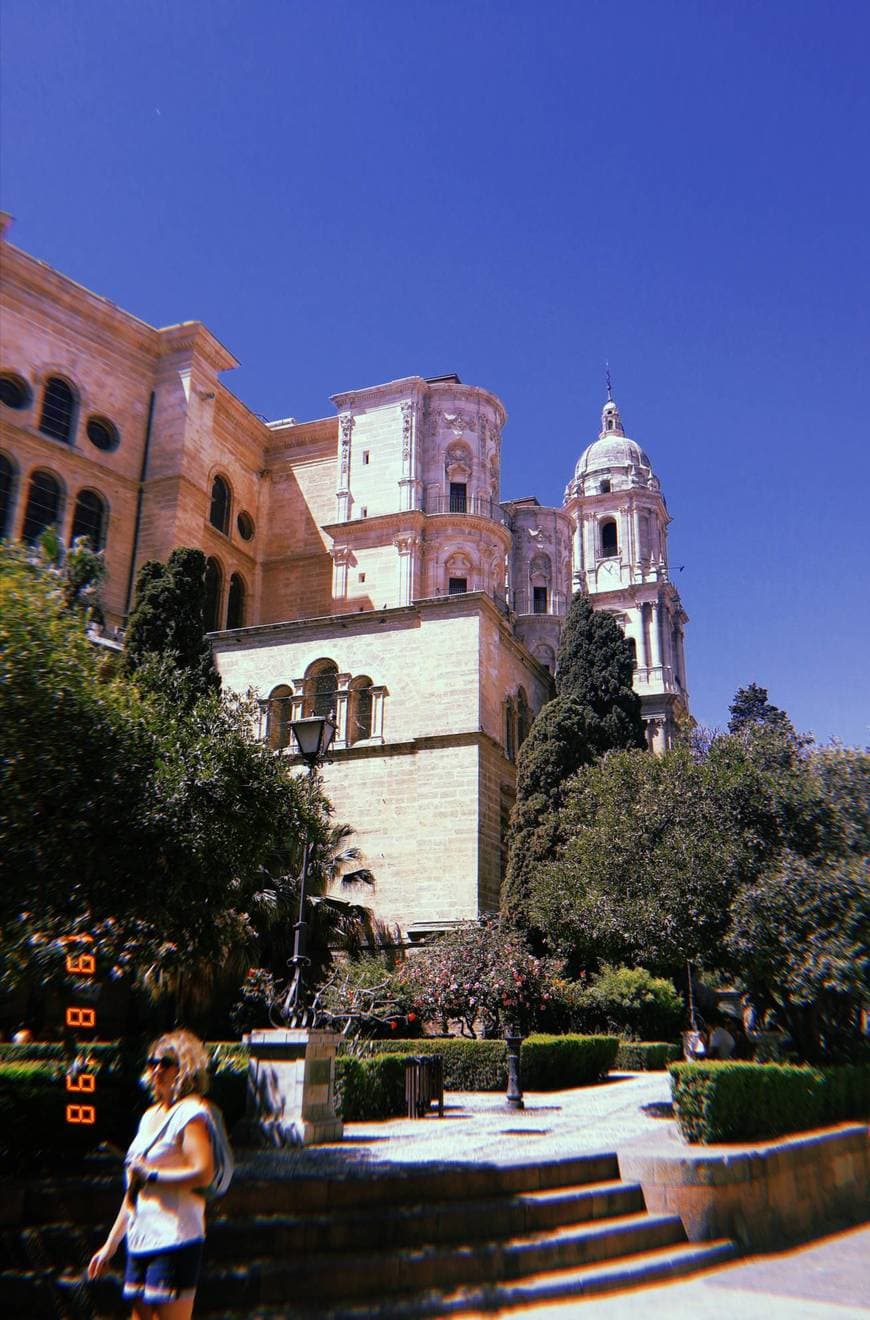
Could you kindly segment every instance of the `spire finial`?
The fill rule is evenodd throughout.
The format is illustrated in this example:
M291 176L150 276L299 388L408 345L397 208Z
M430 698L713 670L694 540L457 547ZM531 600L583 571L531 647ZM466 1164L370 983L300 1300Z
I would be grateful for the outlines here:
M613 402L613 397L612 380L609 366L609 362L605 362L606 374L606 385L608 402Z

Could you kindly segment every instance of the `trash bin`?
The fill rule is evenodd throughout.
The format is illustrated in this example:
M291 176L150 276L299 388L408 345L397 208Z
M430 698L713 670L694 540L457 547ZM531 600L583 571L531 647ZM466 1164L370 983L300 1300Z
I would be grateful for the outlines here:
M442 1055L425 1055L406 1058L405 1067L405 1096L409 1118L420 1118L430 1112L433 1101L438 1101L438 1117L443 1117L443 1080Z

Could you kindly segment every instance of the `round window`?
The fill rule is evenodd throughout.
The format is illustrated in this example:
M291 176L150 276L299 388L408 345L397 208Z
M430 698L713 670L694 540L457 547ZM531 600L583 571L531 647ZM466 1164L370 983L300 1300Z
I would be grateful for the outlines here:
M237 523L238 531L243 540L249 541L253 538L255 529L253 520L247 512L242 511L238 514Z
M18 376L10 373L0 374L0 401L8 407L13 409L20 410L27 408L31 402L32 394L30 387L25 380Z
M120 437L117 429L113 423L104 417L92 416L87 420L86 432L89 439L94 446L103 451L112 451L118 446Z

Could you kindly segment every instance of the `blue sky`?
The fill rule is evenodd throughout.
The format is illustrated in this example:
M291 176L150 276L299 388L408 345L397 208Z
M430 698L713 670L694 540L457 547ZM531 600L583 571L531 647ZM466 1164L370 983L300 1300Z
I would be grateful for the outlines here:
M339 2L282 0L2 0L2 205L16 216L13 241L155 325L202 318L243 364L226 381L258 413L306 418L330 414L329 394L409 374L457 373L496 392L506 404L502 494L559 503L580 451L597 435L607 359L627 430L651 455L672 511L671 564L688 613L687 664L694 714L704 724L723 725L736 687L759 681L802 729L855 744L868 742L868 446L870 442L870 79L870 6L860 1L626 0L471 0Z

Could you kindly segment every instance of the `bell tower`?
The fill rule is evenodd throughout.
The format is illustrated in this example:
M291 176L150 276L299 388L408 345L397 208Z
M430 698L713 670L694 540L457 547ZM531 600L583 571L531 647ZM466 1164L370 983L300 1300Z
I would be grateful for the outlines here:
M625 434L620 412L613 398L608 375L608 398L602 410L599 437L583 451L565 493L564 506L573 523L573 589L587 592L595 608L610 610L617 618L631 644L635 659L634 686L640 697L650 747L662 751L672 742L678 717L688 711L683 634L687 617L668 572L667 530L670 520L660 483L644 450Z

